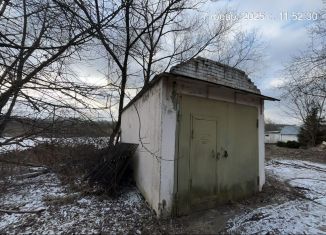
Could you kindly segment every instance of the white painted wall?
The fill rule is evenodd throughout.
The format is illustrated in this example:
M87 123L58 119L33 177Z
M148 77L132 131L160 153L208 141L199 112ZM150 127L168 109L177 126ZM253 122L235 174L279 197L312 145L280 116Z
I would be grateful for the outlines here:
M161 171L161 178L160 199L161 204L162 202L161 212L160 210L161 216L167 216L171 214L173 199L174 195L175 169L176 143L177 129L177 108L171 99L172 91L167 85L167 81L163 79L163 85L162 108L162 148Z
M261 103L258 107L259 114L258 115L258 136L259 160L259 190L261 191L263 186L265 183L265 152L264 133L265 126L264 117L264 101L261 101Z
M148 91L131 106L124 111L122 115L121 130L121 141L128 143L138 143L139 145L134 157L133 162L134 175L137 186L147 201L157 213L159 209L160 196L159 198L161 180L160 173L160 162L159 158L161 155L161 113L162 81L161 81ZM137 108L139 115L137 115L136 108Z

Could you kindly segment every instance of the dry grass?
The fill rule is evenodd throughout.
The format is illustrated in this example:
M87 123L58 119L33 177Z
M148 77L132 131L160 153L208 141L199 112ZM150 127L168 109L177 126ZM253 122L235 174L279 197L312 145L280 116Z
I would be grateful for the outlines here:
M84 175L94 168L100 157L100 150L91 144L78 144L70 145L72 144L49 143L43 143L29 149L21 151L15 151L4 154L0 157L0 161L2 161L0 168L0 184L4 185L10 176L15 176L26 173L25 171L27 167L24 165L33 166L43 166L58 174L59 177L63 184L69 184L71 191L79 191L84 190L89 186L82 181Z
M326 150L322 148L317 147L306 149L294 149L282 147L279 147L275 145L270 144L266 144L265 148L266 160L276 159L280 159L301 160L305 160L309 161L322 163L326 163Z

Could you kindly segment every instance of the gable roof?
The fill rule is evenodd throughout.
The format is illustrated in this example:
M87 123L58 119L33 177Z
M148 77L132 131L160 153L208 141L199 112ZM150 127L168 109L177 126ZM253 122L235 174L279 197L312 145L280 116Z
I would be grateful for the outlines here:
M258 94L261 94L261 92L249 78L245 72L243 71L215 61L201 57L197 57L189 60L185 62L179 64L171 68L170 73L184 76L202 80L210 82L217 84L222 85Z

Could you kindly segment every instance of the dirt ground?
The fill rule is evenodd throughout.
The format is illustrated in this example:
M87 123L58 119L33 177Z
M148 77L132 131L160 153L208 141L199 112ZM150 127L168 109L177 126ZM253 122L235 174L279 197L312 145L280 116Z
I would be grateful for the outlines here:
M5 213L0 211L0 233L79 233L148 234L178 234L182 233L203 234L214 234L218 233L237 234L326 234L326 228L326 158L325 150L316 149L304 150L280 148L269 144L266 148L266 182L262 191L247 199L218 206L214 209L197 212L190 215L172 219L158 220L136 188L132 186L125 186L120 194L113 198L102 195L96 195L83 192L75 192L61 182L55 172L48 172L42 167L25 166L14 168L10 168L12 172L6 172L7 176L2 175L0 179L0 185L3 190L0 193L0 209L22 211L39 210L39 213L25 214ZM18 173L12 176L14 172Z
M273 144L266 144L265 147L265 157L267 162L270 160L275 159L279 159L298 160L302 160L314 162L319 163L326 163L326 149L320 148L322 147L318 147L307 149L293 149L289 148L279 147Z

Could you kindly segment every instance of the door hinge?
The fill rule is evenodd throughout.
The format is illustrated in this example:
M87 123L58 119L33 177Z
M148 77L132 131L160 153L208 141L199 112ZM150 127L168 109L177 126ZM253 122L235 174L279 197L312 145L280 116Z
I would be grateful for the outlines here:
M257 183L258 187L260 183L260 178L261 177L257 176Z
M192 128L191 133L191 139L195 138L194 137L194 130Z
M256 126L258 129L259 125L259 120L257 118L256 122Z

